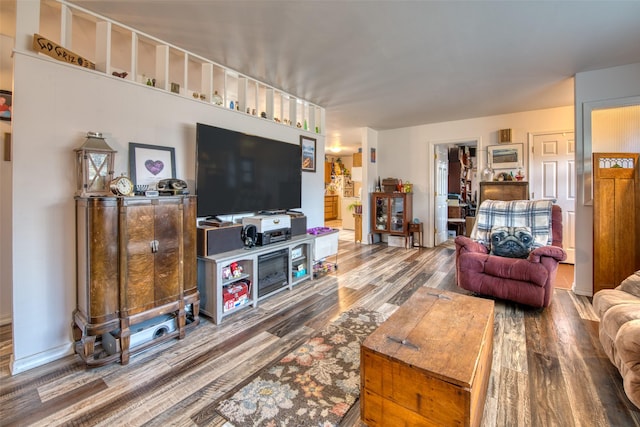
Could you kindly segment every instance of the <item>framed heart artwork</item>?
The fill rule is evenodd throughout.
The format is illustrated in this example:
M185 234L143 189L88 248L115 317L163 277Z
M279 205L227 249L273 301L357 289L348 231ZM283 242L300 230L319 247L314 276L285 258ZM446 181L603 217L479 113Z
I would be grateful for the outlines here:
M148 186L147 189L155 189L158 182L163 179L176 178L175 155L175 148L170 147L133 143L129 143L129 160L130 178L136 186Z

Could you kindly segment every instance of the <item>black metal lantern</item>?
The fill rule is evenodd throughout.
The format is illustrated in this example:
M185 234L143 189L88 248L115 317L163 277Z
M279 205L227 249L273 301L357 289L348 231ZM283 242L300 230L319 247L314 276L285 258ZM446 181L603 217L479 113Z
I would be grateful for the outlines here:
M114 173L114 161L116 152L109 146L100 132L88 132L86 140L82 146L75 150L76 154L76 165L77 187L76 195L85 197L88 196L111 195L110 186Z

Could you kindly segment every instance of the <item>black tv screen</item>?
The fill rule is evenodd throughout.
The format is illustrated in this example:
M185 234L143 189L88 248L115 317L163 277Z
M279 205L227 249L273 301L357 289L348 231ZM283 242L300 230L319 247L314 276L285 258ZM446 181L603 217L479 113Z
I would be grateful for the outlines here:
M203 124L197 123L196 193L198 197L197 208L197 217L204 217L263 211L296 209L301 207L301 149L298 145L233 131Z

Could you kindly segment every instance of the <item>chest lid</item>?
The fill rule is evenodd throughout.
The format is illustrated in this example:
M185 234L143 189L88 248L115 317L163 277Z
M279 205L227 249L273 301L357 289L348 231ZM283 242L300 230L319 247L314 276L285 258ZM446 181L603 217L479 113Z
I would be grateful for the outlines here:
M425 373L463 387L468 387L472 385L482 347L487 339L491 339L493 330L493 301L424 287L417 291L385 322L363 342L363 348L408 365Z

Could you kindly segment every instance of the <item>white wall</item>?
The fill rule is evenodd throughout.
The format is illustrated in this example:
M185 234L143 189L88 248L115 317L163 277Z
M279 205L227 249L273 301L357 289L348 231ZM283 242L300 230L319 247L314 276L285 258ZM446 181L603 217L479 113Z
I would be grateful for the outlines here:
M562 107L440 123L383 131L379 131L378 168L381 177L395 177L414 184L413 217L418 218L424 223L424 234L425 244L430 247L434 244L434 153L434 144L458 141L478 140L477 159L479 172L483 169L486 163L487 146L498 144L497 134L499 129L513 128L513 143L523 143L525 153L524 164L528 164L527 133L532 132L543 132L574 129L574 110L572 106ZM529 176L528 170L524 170L525 176Z
M606 100L609 105L615 104L617 99L623 105L626 99L640 95L640 63L575 74L575 78L576 140L576 161L577 180L576 221L576 238L576 267L574 292L583 295L593 295L593 264L592 260L593 248L592 232L593 228L593 206L585 205L584 188L585 172L582 159L590 159L592 154L590 139L585 138L585 134L590 135L583 126L583 109L590 104ZM636 147L635 151L640 153L640 147Z
M115 171L117 175L128 170L128 142L175 147L177 177L186 179L191 189L195 184L195 142L196 122L257 134L268 138L299 144L300 130L117 78L27 53L17 52L14 57L14 88L19 97L14 97L13 139L14 143L12 201L13 281L13 328L14 350L12 372L16 373L42 364L72 352L71 317L76 304L75 282L75 213L73 196L76 188L74 166L74 149L83 144L87 131L103 131L110 146L117 151ZM323 226L323 168L319 167L316 173L302 173L302 211L308 215L308 227ZM324 136L315 134L318 159L324 159Z
M0 124L0 187L2 194L0 198L0 324L9 324L11 320L11 276L12 272L11 257L11 205L9 196L12 179L12 163L4 158L5 135L11 133L11 122L2 120ZM0 33L0 90L12 90L13 61L10 56L14 46L14 38ZM0 18L2 25L7 25L6 18ZM0 5L0 12L5 13L2 9Z
M371 230L371 213L373 209L371 205L371 199L369 194L374 191L379 175L379 154L378 147L379 141L378 136L378 132L369 128L361 128L362 154L362 162L363 166L362 175L361 195L362 205L362 230L363 242L367 243L367 237ZM376 150L376 161L372 162L371 149Z

